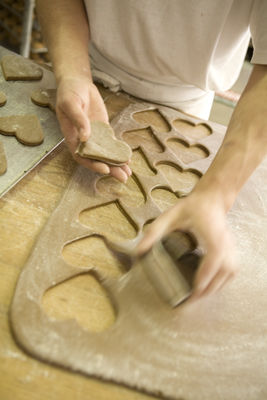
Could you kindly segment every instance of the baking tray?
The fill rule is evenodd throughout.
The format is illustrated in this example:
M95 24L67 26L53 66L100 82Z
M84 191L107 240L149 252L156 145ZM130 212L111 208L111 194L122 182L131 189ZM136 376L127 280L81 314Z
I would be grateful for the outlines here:
M0 176L0 197L4 195L11 188L31 170L56 147L64 140L56 117L55 113L48 108L35 105L31 100L31 93L39 88L43 88L47 89L56 87L55 79L53 73L45 68L42 68L43 72L43 78L39 81L6 81L3 75L2 69L0 66L0 91L4 92L7 97L7 101L5 105L0 108L0 116L35 114L39 118L44 134L44 140L42 144L38 146L27 146L19 143L14 136L6 136L0 133L0 140L3 144L7 160L7 170L4 174ZM0 60L4 55L16 54L0 46Z

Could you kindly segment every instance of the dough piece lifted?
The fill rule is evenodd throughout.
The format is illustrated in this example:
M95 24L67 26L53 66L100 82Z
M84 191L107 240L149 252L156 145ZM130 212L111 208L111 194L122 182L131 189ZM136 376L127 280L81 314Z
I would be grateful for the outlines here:
M41 126L39 120L36 115L19 115L15 116L10 116L0 117L0 133L7 135L12 135L16 136L17 140L22 143L26 145L33 146L38 145L42 143L44 138L43 131Z
M7 162L5 154L4 147L1 141L0 143L0 175L2 175L6 172L7 168Z
M1 58L1 63L4 76L6 80L16 80L14 81L20 80L24 81L25 80L39 80L43 77L43 72L41 68L37 65L31 61L20 56L12 55L8 55Z
M31 98L33 102L34 103L40 106L44 107L48 107L53 111L55 111L56 103L56 89L38 89L31 94Z
M92 121L91 124L91 133L90 137L88 141L84 143L80 143L76 152L82 157L105 162L106 163L112 165L122 165L126 163L130 160L132 153L131 148L124 142L120 140L116 139L113 129L107 124L103 122L99 121Z
M2 92L0 92L0 106L2 106L6 103L7 99L5 94Z

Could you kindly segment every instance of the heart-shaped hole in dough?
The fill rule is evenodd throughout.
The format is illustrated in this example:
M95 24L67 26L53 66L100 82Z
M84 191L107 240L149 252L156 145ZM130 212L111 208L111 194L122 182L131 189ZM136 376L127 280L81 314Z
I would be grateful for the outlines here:
M183 163L188 164L201 159L208 157L210 153L209 152L204 146L200 145L194 145L190 146L189 144L182 140L175 138L171 138L167 140L167 145L174 153Z
M180 119L176 119L172 123L176 130L184 136L191 139L196 140L198 140L206 137L212 134L212 130L208 124L204 123L195 124L187 120Z

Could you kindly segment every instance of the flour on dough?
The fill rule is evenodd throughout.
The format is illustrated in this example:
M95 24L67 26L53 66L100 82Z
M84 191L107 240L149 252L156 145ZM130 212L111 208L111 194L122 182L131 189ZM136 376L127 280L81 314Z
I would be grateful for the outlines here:
M132 153L131 149L128 144L127 144L121 140L116 139L113 129L107 124L103 122L99 121L92 121L91 124L91 133L90 137L88 141L84 143L80 143L76 152L82 157L105 162L112 165L122 165L126 163L130 160Z
M31 61L20 56L12 55L7 55L1 58L1 64L4 76L6 80L30 80L28 81L34 80L38 80L42 79L43 73L42 68L37 65Z
M53 111L55 111L56 103L56 89L38 89L31 94L31 100L36 104L43 107L48 107Z

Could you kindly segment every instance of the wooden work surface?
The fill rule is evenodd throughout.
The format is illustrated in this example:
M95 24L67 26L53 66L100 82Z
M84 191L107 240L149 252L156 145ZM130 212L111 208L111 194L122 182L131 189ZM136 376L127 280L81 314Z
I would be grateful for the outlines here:
M75 168L75 164L64 144L63 144L40 164L0 200L0 342L0 400L31 400L47 399L51 400L70 399L83 400L87 399L102 400L112 399L135 400L153 398L116 385L85 377L38 361L25 354L15 343L9 325L9 308L18 277L34 245L36 238L59 201ZM111 118L118 112L130 103L126 97L111 94L107 98L106 104ZM106 91L102 89L102 95L107 95Z
M223 398L257 400L267 398L266 383L266 307L267 303L266 272L266 189L262 184L265 180L267 168L266 161L258 169L242 191L229 217L237 238L244 270L222 295L209 300L211 307L199 306L185 317L187 330L180 332L181 348L186 347L182 365L180 357L173 376L180 379L175 390L175 398L206 399ZM10 305L18 277L32 250L38 235L60 200L75 168L75 164L66 148L64 143L0 200L0 400L63 399L124 399L147 399L152 397L112 384L86 377L38 361L25 354L15 343L10 330L9 319ZM41 305L47 315L56 320L76 319L79 325L90 332L100 332L111 326L116 316L110 300L97 280L90 274L78 275L56 286L56 280L43 295ZM89 263L97 266L105 276L119 277L121 269L99 237L87 237L67 244L62 250L63 259L75 267L82 267ZM85 208L79 215L80 221L98 232L119 240L136 237L136 227L113 202L107 202L104 207ZM150 193L159 210L163 211L177 201L177 192L186 187L188 193L200 177L185 166L182 172L165 163L156 165L170 184L171 191L165 185L156 187ZM132 176L125 185L119 185L109 177L102 177L98 184L98 192L105 194L107 190L118 192L127 208L145 203L144 193ZM155 173L136 144L136 130L126 130L125 137L134 149L131 165L134 171L153 179ZM208 154L203 146L185 146L184 142L169 140L167 147L171 145L175 153L181 153L184 164L189 163L196 157L201 162ZM208 124L187 122L188 116L171 122L189 135L210 136L210 140L217 140ZM101 89L111 119L131 102L135 101L124 95L116 95ZM162 142L155 140L151 128L138 129L138 142L156 152L163 153ZM154 110L134 116L166 133L166 121L160 113ZM155 374L160 377L152 382L152 392L159 393L153 390L163 374ZM157 352L144 353L144 362L151 367L147 357ZM186 346L189 334L194 347ZM164 371L168 378L168 370L164 365Z

